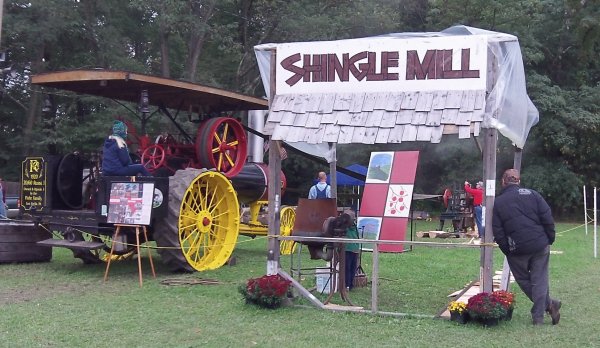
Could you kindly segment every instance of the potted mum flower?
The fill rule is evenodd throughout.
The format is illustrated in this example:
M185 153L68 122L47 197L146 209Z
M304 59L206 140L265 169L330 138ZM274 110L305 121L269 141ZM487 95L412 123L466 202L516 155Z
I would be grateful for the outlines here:
M486 326L493 326L498 324L500 319L504 318L507 314L507 310L497 297L493 296L489 293L485 292L481 292L469 298L466 309L470 316Z
M265 275L259 278L252 278L248 279L245 285L241 285L238 290L243 296L247 304L248 303L255 304L261 307L274 309L280 307L288 292L289 286L291 282L276 274L277 275Z
M511 320L515 302L515 297L514 293L502 290L498 290L493 292L492 291L491 297L492 296L496 299L506 308L507 312L507 314L503 319L507 320Z
M466 310L466 304L463 302L453 301L451 302L450 302L447 308L450 314L450 319L457 322L461 324L465 324L468 320L468 314Z

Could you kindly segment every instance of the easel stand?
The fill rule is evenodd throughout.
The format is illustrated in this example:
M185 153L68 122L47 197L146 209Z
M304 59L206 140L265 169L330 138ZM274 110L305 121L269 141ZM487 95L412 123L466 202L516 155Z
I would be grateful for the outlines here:
M134 225L115 224L116 228L115 233L112 239L111 248L104 276L104 282L106 282L115 246L118 235L120 231L121 227L131 227L135 228L136 234L136 247L137 253L139 281L140 287L144 286L143 285L142 272L139 233L140 235L140 227L142 230L144 235L144 239L147 243L148 239L146 226ZM156 278L156 276L152 258L151 251L146 243L146 249L147 249L153 277Z

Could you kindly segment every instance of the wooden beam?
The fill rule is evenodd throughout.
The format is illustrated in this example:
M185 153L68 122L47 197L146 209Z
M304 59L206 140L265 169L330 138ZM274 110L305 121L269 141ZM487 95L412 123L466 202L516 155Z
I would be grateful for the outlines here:
M493 247L489 246L493 242L492 219L492 215L494 203L496 182L496 154L498 134L496 128L484 128L483 132L484 140L484 147L483 152L485 192L484 217L485 226L484 241L484 246L481 250L480 273L480 289L485 292L491 292L493 289L493 274L492 270L493 256Z

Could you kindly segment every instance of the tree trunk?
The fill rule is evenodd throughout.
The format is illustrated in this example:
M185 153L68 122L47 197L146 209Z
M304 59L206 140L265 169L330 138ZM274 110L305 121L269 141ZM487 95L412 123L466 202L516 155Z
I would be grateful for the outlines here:
M188 59L186 63L186 72L184 78L191 82L195 82L199 57L200 57L206 37L208 33L207 27L208 23L214 12L215 0L212 0L200 7L193 6L192 11L197 15L201 22L191 30L190 36L188 42Z

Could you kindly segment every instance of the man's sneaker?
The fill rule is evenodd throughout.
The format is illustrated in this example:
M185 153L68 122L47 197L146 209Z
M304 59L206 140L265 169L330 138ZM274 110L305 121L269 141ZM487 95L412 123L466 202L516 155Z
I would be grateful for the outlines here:
M548 308L548 312L552 319L552 324L555 325L559 323L560 318L560 314L559 310L560 310L562 304L560 300L551 300L551 304Z

